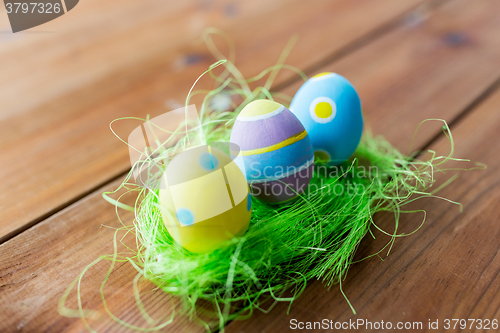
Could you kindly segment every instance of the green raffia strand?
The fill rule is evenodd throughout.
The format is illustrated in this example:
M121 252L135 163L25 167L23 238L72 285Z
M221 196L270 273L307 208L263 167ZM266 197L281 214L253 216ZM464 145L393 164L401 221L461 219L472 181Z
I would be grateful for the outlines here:
M243 237L231 240L222 248L206 254L193 254L176 245L164 226L157 191L137 186L131 182L132 171L116 191L105 193L104 198L116 206L117 214L120 219L118 208L136 211L134 225L124 225L119 229L135 234L137 241L137 250L131 249L129 254L117 254L117 233L114 238L114 254L101 257L89 265L65 292L59 303L59 313L69 317L82 317L88 330L93 331L86 319L92 317L92 312L81 308L80 283L86 271L103 259L111 262L107 276L101 287L101 294L105 309L112 319L126 327L140 331L153 331L163 328L173 321L175 310L169 320L159 324L148 315L141 301L137 285L140 279L148 279L165 291L180 298L184 304L182 311L190 316L191 320L201 323L207 330L222 329L229 320L249 318L255 309L267 312L278 302L292 302L300 296L310 279L322 279L328 287L341 282L347 272L357 248L372 226L390 236L390 242L372 257L386 250L388 254L396 238L412 234L397 234L401 214L423 212L425 222L425 211L404 211L404 206L422 197L436 197L435 192L427 192L434 182L434 173L444 171L442 164L452 159L453 139L445 120L435 120L443 122L443 131L451 143L451 153L447 156L438 156L433 151L428 161L419 161L402 154L383 138L374 136L366 130L354 157L337 169L327 169L318 165L307 192L297 200L285 206L269 206L252 198L253 210L249 229ZM211 53L219 60L206 71L214 80L215 88L208 91L190 91L186 102L188 106L191 96L204 95L200 116L207 142L228 141L234 119L245 105L256 99L274 99L287 106L291 97L269 91L274 79L280 69L291 69L306 80L306 76L297 69L283 64L296 39L291 39L276 65L249 79L245 79L234 65L234 47L225 34L210 28L203 37ZM133 283L136 303L144 319L152 327L146 328L131 325L114 316L106 305L103 288L117 262L128 262L139 272ZM244 102L233 104L235 112L215 112L209 101L219 93L237 96ZM395 217L395 232L389 233L376 226L372 215L382 211L393 212ZM128 206L107 196L123 189L127 192L139 192L135 207ZM226 59L211 40L214 33L226 37L230 46L230 56ZM79 310L71 310L65 307L65 301L76 283ZM140 163L161 166L167 151L160 148L156 158L149 157ZM212 302L216 311L200 310L197 304L202 300ZM153 188L158 188L162 170L149 179ZM251 89L250 84L267 76L265 85ZM224 66L223 72L216 76L212 70L218 66ZM345 191L357 185L363 187L364 191ZM338 195L340 188L344 188L344 195ZM177 145L186 144L181 140ZM207 317L216 321L207 321Z

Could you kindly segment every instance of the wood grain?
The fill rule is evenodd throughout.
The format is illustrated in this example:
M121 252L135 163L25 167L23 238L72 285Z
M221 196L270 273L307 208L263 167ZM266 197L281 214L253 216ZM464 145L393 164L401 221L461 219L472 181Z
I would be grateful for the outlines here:
M205 27L214 26L228 31L235 42L238 52L237 64L245 75L254 75L275 62L291 36L297 32L302 40L288 62L305 69L390 21L422 1L383 0L375 2L368 0L263 1L150 1L146 3L128 0L98 1L83 1L68 14L43 26L40 33L2 34L0 93L2 108L0 119L0 155L3 161L0 173L0 208L2 215L0 226L0 241L7 239L94 190L125 171L130 165L127 148L112 135L107 126L113 119L126 116L142 117L161 114L181 104L193 82L213 61L197 37ZM123 122L117 125L117 133L126 137L139 123ZM6 16L0 25L7 29Z
M404 152L411 152L412 135L419 123L425 119L438 118L450 121L470 103L500 77L500 40L498 36L500 25L497 14L500 9L500 3L496 1L479 1L474 4L462 0L449 2L434 10L418 10L404 18L404 24L376 41L340 60L324 66L321 70L337 72L346 77L352 82L360 94L368 125L375 134L382 134ZM435 133L441 125L437 123L423 126L416 137L412 149L417 149L426 143L431 133ZM285 89L286 93L292 94L298 89L299 83Z
M439 320L439 332L444 332L444 319L500 319L500 245L498 241L500 237L499 211L500 199L500 157L497 152L500 147L500 115L498 111L500 103L500 89L495 94L466 116L451 130L456 144L455 156L488 164L487 170L461 171L461 177L438 194L463 203L463 213L454 205L435 199L426 199L410 207L427 210L427 222L415 235L397 240L390 256L384 258L383 262L376 257L353 265L343 285L343 289L358 312L357 316L353 315L337 286L329 291L319 282L312 282L298 301L294 302L290 314L285 314L288 308L285 304L277 306L268 316L258 312L250 321L233 322L228 325L227 332L290 332L290 319L296 319L301 322L328 320L342 322L359 319L390 322L422 322L427 332L428 320L434 321ZM378 250L389 240L378 232L377 239L365 238L356 257L360 259ZM400 232L408 233L420 224L422 215L417 214L403 217ZM393 230L393 218L386 213L376 217L376 224L387 230ZM450 148L449 142L443 137L429 148L446 155ZM474 163L452 162L447 167L472 167ZM454 173L436 175L441 184ZM369 331L364 326L352 331Z
M445 190L443 194L468 204L457 225L457 208L438 201L429 201L418 203L429 211L427 229L414 236L397 241L392 255L383 263L373 260L354 265L344 287L362 317L372 320L409 317L425 319L427 314L443 315L498 316L498 288L496 246L493 239L498 239L498 227L494 225L495 209L479 205L478 193L485 193L489 203L498 204L493 198L498 175L490 174L499 161L493 160L496 146L489 150L484 138L496 138L499 121L493 110L498 106L498 96L481 107L480 116L464 119L455 133L459 155L490 164L488 171L475 171L467 174L468 178ZM338 69L358 86L370 118L376 131L385 135L400 148L407 146L409 135L405 119L415 127L419 121L442 109L431 109L436 105L442 106L448 120L454 119L498 77L498 42L494 37L498 22L494 15L497 5L494 1L470 2L456 0L431 13L419 10L412 15L423 15L419 23L403 21L395 31L354 53L355 60L343 60L320 70ZM2 330L48 331L83 330L82 321L59 317L56 311L57 301L65 288L84 267L100 255L111 252L112 229L98 228L102 223L118 227L113 207L102 200L99 190L0 246L0 300L3 307L0 316ZM349 318L352 314L337 289L328 292L318 283L313 283L294 306L292 314L303 320L310 318ZM131 294L126 292L135 273L130 265L119 268L106 289L110 294L110 306L117 315L139 325L143 325ZM103 312L97 290L108 266L101 264L84 281L84 306L99 311L91 325L100 331L121 330ZM288 327L288 319L282 305L265 317L259 314L247 322L229 324L228 331L279 331ZM154 294L145 300L155 318L168 316L171 303L168 294ZM465 31L473 42L458 45L449 43L443 36L458 29ZM357 257L361 257L377 250L384 239L379 237L376 241L365 240ZM168 331L195 331L200 329L187 324L186 318L181 318ZM437 134L437 128L430 128L420 133L419 145L427 142ZM412 230L419 223L418 218L406 218L402 231ZM117 153L100 160L102 169L111 158L121 161L127 158ZM390 227L389 216L378 216L376 221L383 226ZM131 103L141 104L134 95L119 104L125 108ZM159 96L163 72L148 88L156 87ZM425 61L420 62L414 52L425 48ZM490 225L479 219L483 211L491 216ZM462 224L457 241L452 241L454 228ZM154 97L142 107L158 105ZM435 149L445 151L447 146L441 142ZM478 238L492 249L475 244ZM83 118L73 119L73 130ZM115 151L113 145L105 141L108 151ZM97 157L102 148L93 148ZM416 62L421 71L412 70ZM413 274L405 276L404 270L410 270ZM84 175L91 178L93 169ZM116 108L110 101L109 111ZM99 114L94 114L92 120L99 119ZM383 69L391 70L385 77Z
M121 227L113 208L103 200L99 191L94 194L39 224L12 240L0 246L0 261L2 261L0 295L2 304L0 331L5 332L19 331L34 332L86 331L83 321L62 317L57 313L58 302L64 291L86 266L101 256L113 253L113 238L116 228ZM118 263L105 289L109 309L120 318L131 321L140 326L146 324L135 305L132 282L137 272L129 265ZM100 331L108 331L115 323L106 315L99 293L100 286L107 272L110 263L104 260L86 272L81 287L83 308L96 311L89 320L91 327ZM177 301L171 301L169 296L154 290L154 286L149 283L141 283L141 289L148 291L143 296L144 305L160 322L170 319L172 308L179 305ZM175 331L192 327L194 331L201 331L200 327L188 323L184 317L180 325L174 322L169 328ZM69 296L67 307L77 309L76 288ZM135 247L135 237L129 235L122 242L129 247ZM132 221L132 213L124 213L122 216L125 221ZM126 203L133 204L133 197L124 197ZM107 186L108 191L119 184L115 182ZM128 250L123 246L118 246L120 254ZM125 235L122 231L118 236L118 241Z

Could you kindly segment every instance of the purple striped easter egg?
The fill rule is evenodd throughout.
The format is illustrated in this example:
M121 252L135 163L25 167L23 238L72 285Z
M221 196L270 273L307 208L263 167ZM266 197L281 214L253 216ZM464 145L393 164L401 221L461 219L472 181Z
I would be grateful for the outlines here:
M241 147L240 155L243 159L246 176L252 190L252 195L265 202L274 204L281 203L293 199L306 190L313 173L314 161L312 145L309 137L304 127L295 115L282 105L271 100L256 100L247 105L238 116L232 129L230 141Z

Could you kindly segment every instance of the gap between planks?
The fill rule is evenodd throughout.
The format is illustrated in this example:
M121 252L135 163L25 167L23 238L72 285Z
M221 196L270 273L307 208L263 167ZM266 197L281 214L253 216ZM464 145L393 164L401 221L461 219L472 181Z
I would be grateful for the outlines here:
M500 91L500 76L496 81L491 84L483 93L476 98L453 118L448 124L450 131L455 127L472 112L490 97L494 95L498 91ZM417 153L412 157L412 161L420 156L431 146L439 141L444 135L443 131L439 132L433 137L424 144L421 149L417 150ZM232 322L235 320L231 320L226 323L226 327ZM221 332L217 328L214 332Z
M304 73L309 76L319 70L330 64L335 62L361 49L372 42L391 32L401 26L408 15L423 5L417 4L376 28L327 56L313 65L303 70ZM125 176L130 170L129 166L115 175L104 180L89 189L58 206L46 213L3 236L0 236L0 244L1 244L13 238L46 219L54 215L84 198L110 183ZM295 75L274 86L272 91L281 91L301 80L300 75ZM429 0L426 4L430 10L434 10L448 2L454 0Z

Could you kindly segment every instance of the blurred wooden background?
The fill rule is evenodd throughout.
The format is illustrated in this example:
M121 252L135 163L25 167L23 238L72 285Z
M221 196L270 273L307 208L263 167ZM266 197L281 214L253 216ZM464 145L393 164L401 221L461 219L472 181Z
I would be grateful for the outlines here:
M119 227L114 207L103 200L100 193L116 187L130 167L127 147L113 136L108 124L118 117L159 115L181 104L195 79L214 61L199 37L207 26L225 30L235 42L238 68L248 77L275 63L292 34L299 38L287 61L310 75L324 71L335 71L350 79L360 93L368 123L376 134L382 134L404 152L427 148L446 155L450 148L438 122L424 125L410 148L413 131L424 118L443 118L450 124L455 142L455 156L487 164L487 170L461 171L461 177L443 190L440 195L462 203L464 212L443 200L421 200L414 208L427 210L427 222L415 235L397 240L390 256L380 259L376 257L353 265L342 287L359 314L354 316L337 286L328 291L319 281L312 281L287 316L288 304L279 304L269 314L255 313L250 320L230 322L227 332L288 332L292 318L302 321L365 319L372 321L423 321L449 318L500 319L500 153L500 2L496 0L326 0L184 1L82 0L71 12L51 22L25 32L12 34L5 10L0 12L0 331L50 332L86 331L82 320L62 317L57 313L57 303L66 287L86 266L101 255L111 253L114 230L100 225ZM132 287L135 270L128 264L118 265L105 288L109 308L117 317L139 326L148 327L135 304ZM81 286L83 307L95 311L88 323L97 331L128 331L111 320L104 311L98 290L109 266L102 261L88 272ZM141 283L145 307L155 319L168 319L177 300L155 290L150 283ZM299 78L286 71L276 81L275 89L292 95L301 84ZM367 237L358 249L358 260L378 250L389 240L379 233L375 240ZM200 332L204 329L179 316L164 332ZM408 232L419 226L423 215L404 216L399 231ZM388 230L393 222L390 214L379 214L374 221ZM124 121L115 127L125 137L138 123ZM76 307L76 292L71 293L67 306ZM435 175L441 184L455 173ZM126 223L131 223L133 215L123 214ZM474 167L472 162L455 165L459 167Z

